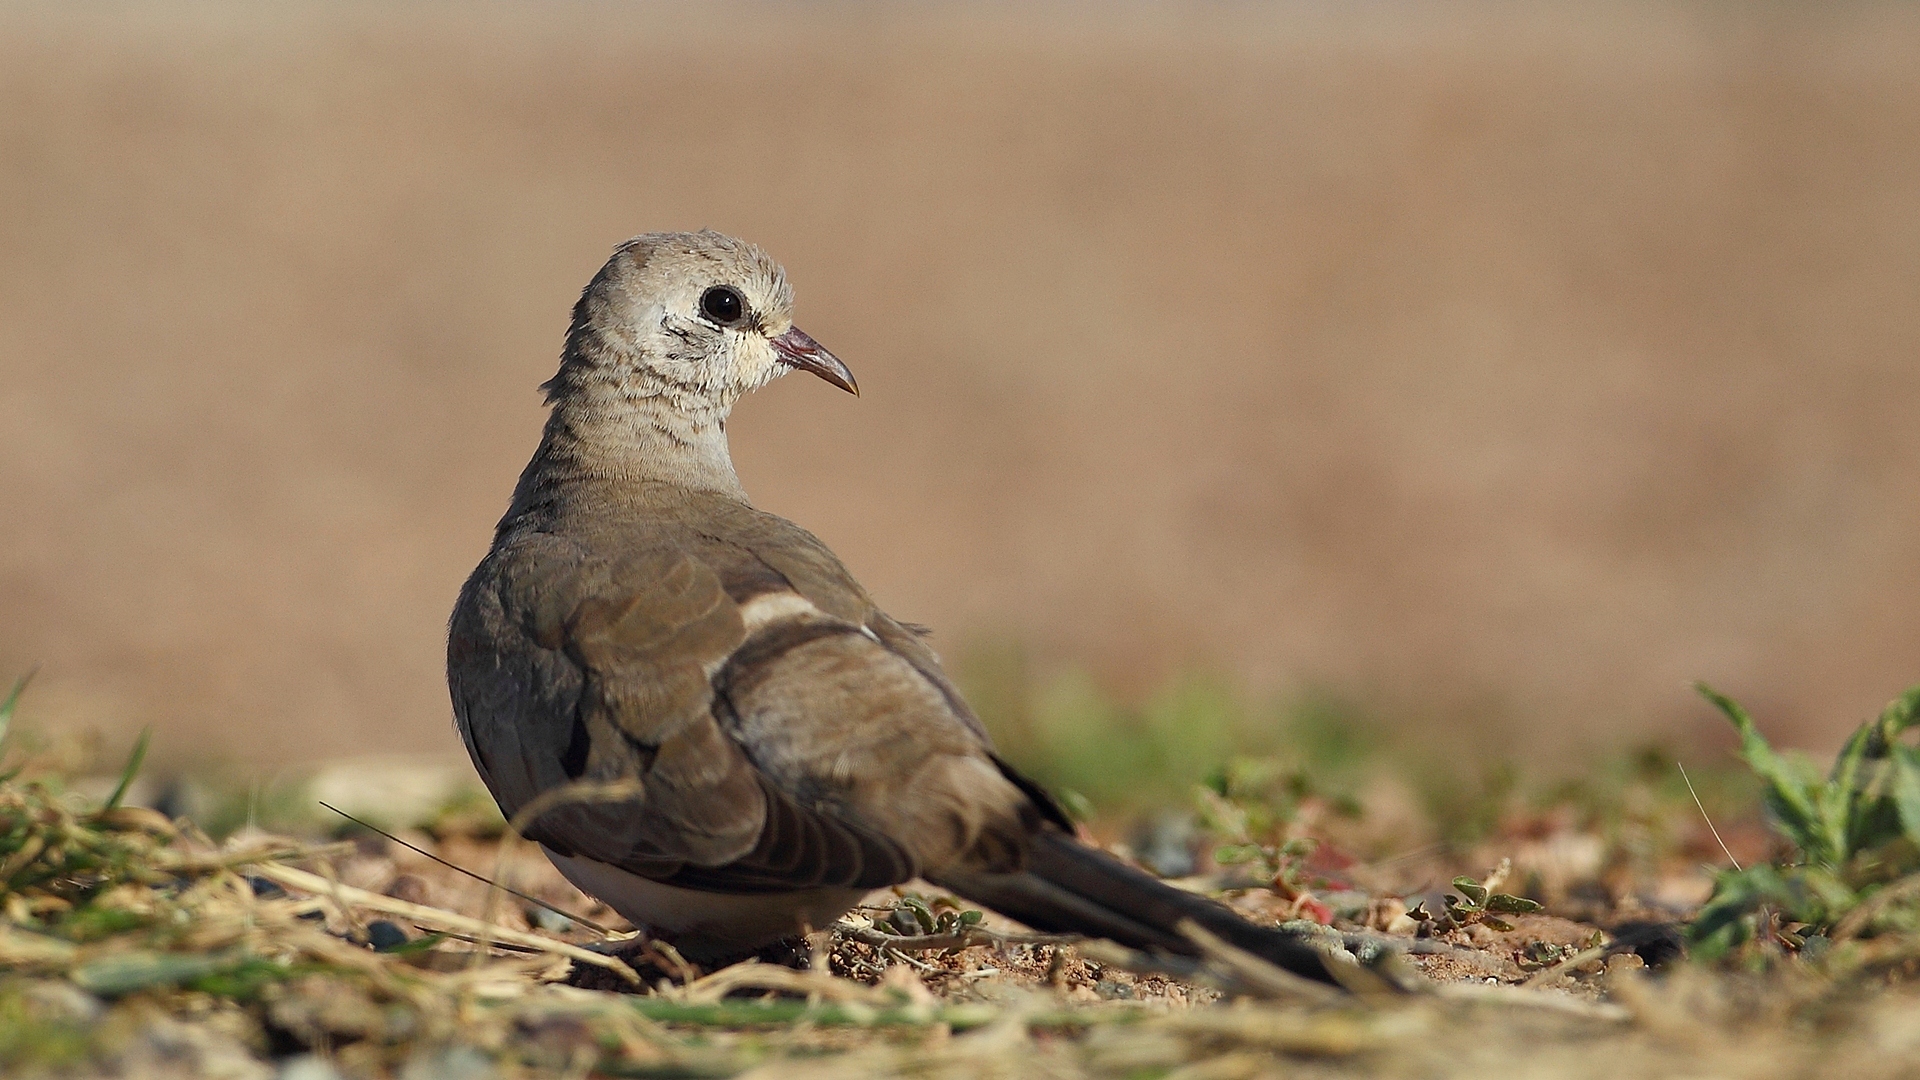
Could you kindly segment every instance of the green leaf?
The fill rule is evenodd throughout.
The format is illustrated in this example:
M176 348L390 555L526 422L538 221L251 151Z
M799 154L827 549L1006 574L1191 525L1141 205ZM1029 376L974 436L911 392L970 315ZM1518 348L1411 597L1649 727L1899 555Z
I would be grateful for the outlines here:
M1902 832L1915 846L1920 846L1920 752L1910 747L1896 747L1893 762L1892 798L1896 806Z
M1687 927L1687 936L1701 958L1712 959L1751 939L1754 930L1752 915L1763 905L1784 896L1787 890L1777 871L1769 865L1758 865L1739 871L1725 871L1717 876L1712 894Z
M4 751L6 741L11 729L11 723L18 703L26 687L37 672L36 666L17 679L12 689L5 699L0 702L0 752ZM11 782L22 770L25 764L16 764L13 769L0 773L0 783Z
M261 958L250 958L212 972L189 979L184 984L187 988L218 997L239 1000L249 1000L259 997L266 987L283 982L298 973L300 969Z
M1903 835L1920 847L1920 771L1920 756L1899 741L1902 733L1915 724L1920 708L1920 687L1915 687L1888 704L1877 718L1855 731L1836 760L1827 796L1845 815L1843 858L1854 861Z
M1743 708L1702 681L1695 689L1729 718L1742 740L1741 756L1766 785L1764 798L1780 830L1812 861L1831 865L1844 861L1844 821L1830 821L1823 804L1824 785L1807 781L1789 760L1774 752Z
M1525 914L1536 913L1543 910L1543 905L1533 900L1508 894L1494 894L1488 897L1485 906L1487 911L1514 914Z
M1881 723L1890 736L1895 736L1908 729L1920 724L1920 686L1915 686L1888 704L1881 716Z
M110 811L118 807L142 764L147 751L152 729L148 725L137 739L115 789L105 804L104 809Z
M938 921L928 905L917 896L908 896L900 899L896 907L907 909L925 933L935 933L938 928Z
M385 954L398 957L421 954L431 951L448 938L448 934L444 932L433 932L379 951Z
M1850 792L1859 786L1858 775L1862 763L1871 756L1881 756L1872 752L1878 750L1884 755L1884 744L1877 736L1877 725L1870 723L1860 727L1849 738L1838 755L1829 774L1830 787L1840 793Z
M1476 907L1483 905L1486 900L1488 893L1487 889L1472 878L1462 876L1454 878L1452 883L1455 888L1459 889L1469 903Z
M9 694L0 704L0 741L4 741L10 729L10 725L19 700L28 684L37 672L36 667L18 678Z
M1262 851L1255 845L1227 845L1216 848L1214 856L1215 862L1223 866L1234 865L1250 862L1262 857Z

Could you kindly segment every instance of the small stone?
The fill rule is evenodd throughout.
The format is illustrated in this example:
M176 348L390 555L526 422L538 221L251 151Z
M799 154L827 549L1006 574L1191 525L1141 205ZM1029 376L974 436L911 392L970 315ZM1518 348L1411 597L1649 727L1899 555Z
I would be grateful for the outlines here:
M573 929L575 924L571 918L549 909L536 907L526 910L530 922L542 929L552 933L565 933Z
M1647 966L1643 958L1634 952L1620 952L1607 957L1606 968L1609 974L1630 970L1644 970Z
M405 930L393 922L386 920L378 920L367 924L367 943L377 951L386 952L407 944L410 940Z

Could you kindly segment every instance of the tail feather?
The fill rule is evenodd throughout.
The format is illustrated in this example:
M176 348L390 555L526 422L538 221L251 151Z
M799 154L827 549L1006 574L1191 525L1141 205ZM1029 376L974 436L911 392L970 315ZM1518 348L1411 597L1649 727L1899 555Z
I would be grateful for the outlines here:
M1190 920L1220 939L1303 977L1338 984L1328 969L1326 955L1294 933L1249 922L1218 902L1176 889L1099 851L1049 829L1036 835L1026 871L1012 874L947 873L937 883L1040 931L1104 937L1133 948L1190 956L1200 956L1200 949L1176 929L1183 920Z

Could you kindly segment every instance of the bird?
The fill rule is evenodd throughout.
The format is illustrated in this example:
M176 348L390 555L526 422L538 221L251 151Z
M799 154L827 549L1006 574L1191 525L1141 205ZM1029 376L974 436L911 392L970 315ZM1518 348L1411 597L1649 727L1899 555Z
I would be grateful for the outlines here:
M888 616L825 544L803 528L751 505L730 459L726 423L739 398L794 370L858 396L848 365L792 323L793 293L784 270L757 246L713 231L649 233L620 244L574 305L557 373L542 386L551 413L485 556L462 587L448 629L448 679L457 731L498 806L572 883L693 963L723 964L831 924L875 890L919 878L1040 931L1103 937L1138 950L1189 957L1202 955L1187 924L1302 976L1337 983L1333 955L1288 929L1255 925L1218 902L1175 888L1082 840L1056 800L1004 760L918 628Z

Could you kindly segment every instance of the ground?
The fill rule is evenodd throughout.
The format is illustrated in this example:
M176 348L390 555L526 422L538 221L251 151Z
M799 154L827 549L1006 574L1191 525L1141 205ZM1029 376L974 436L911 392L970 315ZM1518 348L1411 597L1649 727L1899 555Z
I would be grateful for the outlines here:
M1405 958L1343 992L1300 981L1225 948L1184 965L1100 943L1047 940L919 884L878 892L839 925L815 935L785 964L769 956L708 973L631 938L616 947L634 974L586 947L625 929L616 916L574 890L528 845L446 827L305 843L245 830L217 844L151 810L82 810L73 798L33 785L5 789L13 816L96 855L91 881L122 877L77 908L62 910L63 886L85 876L74 869L34 879L45 853L0 865L13 883L0 948L0 1058L14 1075L290 1077L689 1076L1221 1077L1522 1075L1901 1076L1920 1070L1920 1002L1887 962L1838 978L1786 963L1756 975L1684 960L1678 918L1659 897L1701 892L1702 871L1676 859L1661 871L1680 879L1562 883L1558 908L1496 915L1507 881L1541 881L1540 870L1496 866L1444 891L1446 851L1267 878L1244 863L1215 866L1178 883L1217 894L1252 919L1331 921L1321 933L1365 956L1387 947ZM1524 856L1553 847L1498 837ZM446 865L471 869L516 893L495 889Z

